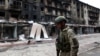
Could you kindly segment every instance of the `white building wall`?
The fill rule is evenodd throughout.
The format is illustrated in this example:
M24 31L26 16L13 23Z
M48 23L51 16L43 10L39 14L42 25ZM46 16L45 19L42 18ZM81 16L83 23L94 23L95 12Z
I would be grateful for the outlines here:
M75 1L72 1L71 6L72 7L68 9L71 10L71 14L73 15L71 15L72 19L77 20L78 20L77 14L77 10L76 3L73 2Z
M56 15L56 13L54 9L53 11L53 15Z
M47 5L47 0L44 0L45 5Z
M98 23L100 26L100 10L99 13L99 18Z
M84 15L85 25L89 25L88 19L89 21L88 10L86 5L84 8Z
M5 9L8 9L9 5L9 1L7 0L5 0Z

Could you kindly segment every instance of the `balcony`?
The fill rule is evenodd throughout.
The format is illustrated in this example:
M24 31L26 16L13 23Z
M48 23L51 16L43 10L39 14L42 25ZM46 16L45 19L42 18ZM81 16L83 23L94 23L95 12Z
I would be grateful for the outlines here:
M43 11L41 11L40 15L43 16L44 16L45 12ZM36 11L35 10L35 12L36 12Z
M9 8L10 10L21 11L22 7L22 2L20 1L15 1L9 5Z
M0 9L5 9L5 3L4 2L0 2Z
M51 5L47 5L49 4L45 5L44 6L52 8L55 8Z
M5 5L1 5L0 3L0 9L5 9Z
M67 11L71 11L71 8L69 7L65 9L67 9Z
M42 3L40 3L40 6L42 7L46 6ZM34 5L36 5L35 3Z
M70 14L66 14L67 18L71 18L71 15Z
M52 3L52 7L55 7L55 3L53 1Z
M67 16L67 18L71 18L71 16Z
M99 17L99 13L98 15L96 14L89 14L89 17L94 18L98 18Z
M10 9L9 7L10 10L21 11L21 7L22 9L21 5L10 5Z
M48 15L52 15L52 13L48 13L50 12L44 14Z
M99 11L97 10L91 9L87 10L92 13L99 13Z
M70 5L71 1L72 0L62 0L62 4L67 6Z
M98 23L97 22L93 22L89 21L89 25L98 25Z
M54 9L53 11L53 15L56 15L56 11Z
M96 25L96 24L98 21L98 19L94 19L96 18L92 19L89 19L89 24L92 25Z
M1 17L0 15L0 20L3 19L5 19L5 17Z

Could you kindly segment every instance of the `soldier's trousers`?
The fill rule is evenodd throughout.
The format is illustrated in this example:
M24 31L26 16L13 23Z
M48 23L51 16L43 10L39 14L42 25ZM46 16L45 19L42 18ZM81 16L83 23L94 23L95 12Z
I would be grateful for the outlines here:
M60 52L60 56L70 56L70 52Z
M77 52L78 54L77 50L74 50L72 53L72 54L69 52L60 52L60 56L77 56Z
M78 49L74 49L73 53L72 51L72 56L77 56L78 52Z

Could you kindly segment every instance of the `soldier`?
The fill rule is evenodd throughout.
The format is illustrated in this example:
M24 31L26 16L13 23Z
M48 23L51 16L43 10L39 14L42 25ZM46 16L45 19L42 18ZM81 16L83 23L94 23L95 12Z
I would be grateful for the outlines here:
M77 56L78 51L79 47L79 43L77 39L75 38L73 38L74 47L73 48L73 52L72 56Z
M58 36L56 40L56 46L57 56L59 56L60 51L60 47L58 46L60 46L59 42L60 44L59 40L59 36ZM59 31L58 30L58 35L59 35Z
M65 25L67 21L65 17L64 16L60 16L55 19L55 23L56 27L60 30L60 32L56 41L56 45L57 55L60 56L72 56L73 52L74 54L73 49L74 45L73 40L75 34L74 33L72 29L71 29L67 26L65 26Z

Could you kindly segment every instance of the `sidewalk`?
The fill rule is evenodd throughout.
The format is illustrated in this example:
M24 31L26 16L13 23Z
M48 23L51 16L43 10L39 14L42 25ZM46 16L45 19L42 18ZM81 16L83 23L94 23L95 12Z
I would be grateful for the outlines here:
M35 43L37 42L32 41L31 45L27 45L27 41L22 41L11 43L4 43L6 44L0 43L0 46L4 48L5 50L5 51L4 52L0 52L0 55L5 56L56 56L56 52L55 48L56 50L55 45L55 41L54 40L50 41L51 40L42 42ZM79 40L80 46L79 50L79 54L80 54L94 48L96 48L96 45L98 45L93 42L99 42L100 40L100 36L99 38L100 34L89 34L87 35L80 35L76 36ZM8 46L8 48L5 49L4 47L4 46ZM1 51L3 49L1 48L0 48ZM16 47L11 47L14 46Z
M96 48L97 44L94 42L100 42L100 36L99 38L100 34L96 33L98 34L94 34L82 35L78 36L80 46L79 50L79 54L80 54L89 50Z

